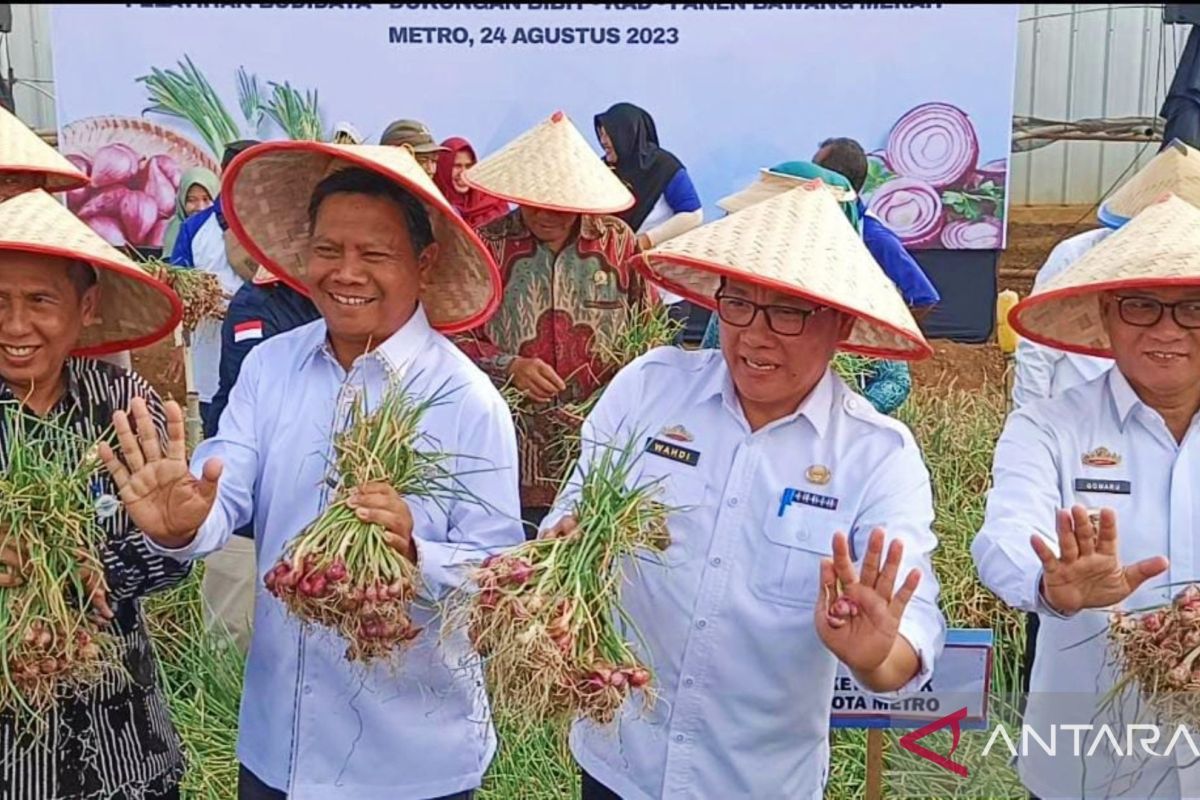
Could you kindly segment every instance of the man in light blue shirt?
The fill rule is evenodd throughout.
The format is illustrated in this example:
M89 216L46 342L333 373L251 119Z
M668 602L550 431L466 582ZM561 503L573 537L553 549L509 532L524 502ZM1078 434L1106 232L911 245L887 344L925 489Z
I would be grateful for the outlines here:
M188 471L179 408L170 405L165 455L137 407L133 414L142 448L124 415L115 416L125 464L104 453L129 511L161 552L182 560L213 553L242 525L253 521L259 580L240 722L241 800L380 800L470 797L496 750L485 694L464 631L443 632L433 601L466 580L462 567L524 539L519 518L515 435L508 408L489 380L441 332L475 325L494 307L500 282L494 263L406 150L284 142L259 145L231 164L223 198L231 226L251 255L285 281L305 286L323 318L272 338L247 356L215 437L200 445ZM418 566L423 599L410 610L422 633L389 664L369 667L345 661L346 644L329 631L302 626L261 583L286 546L329 502L331 439L360 392L377 400L385 384L403 380L417 396L448 393L421 421L429 446L450 454L471 501L401 497L387 484L365 485L351 502L362 520L382 526L389 544Z
M1153 751L1170 757L1149 757L1144 749L1130 746L1124 755L1102 742L1105 726L1123 740L1131 726L1156 722L1145 710L1140 688L1164 693L1185 687L1133 687L1110 694L1124 677L1113 659L1107 632L1112 611L1138 611L1164 604L1200 573L1200 242L1200 211L1175 197L1144 211L1014 308L1009 317L1019 334L1058 350L1113 358L1116 366L1053 397L1024 405L1009 417L994 456L994 480L983 525L971 546L981 581L1011 607L1038 615L1040 625L1023 723L1044 742L1071 725L1084 726L1088 734L1074 748L1061 738L1053 756L1034 746L1020 754L1019 769L1024 785L1039 797L1200 797L1200 770L1189 746L1167 749L1175 725L1153 729L1163 737Z
M636 654L653 672L657 699L648 712L636 696L609 727L582 720L572 728L571 751L584 770L583 800L679 798L821 798L828 771L830 706L839 659L866 690L885 694L924 683L942 649L945 625L930 557L936 545L930 479L912 434L902 423L878 413L828 368L835 350L865 348L892 358L916 359L930 352L904 303L824 188L794 189L672 240L646 254L643 272L658 284L716 311L721 323L720 350L656 349L627 366L612 381L583 426L583 454L576 474L554 504L546 535L572 535L578 482L601 447L646 441L634 482L659 481L662 502L679 510L667 519L671 543L662 555L633 561L621 599Z

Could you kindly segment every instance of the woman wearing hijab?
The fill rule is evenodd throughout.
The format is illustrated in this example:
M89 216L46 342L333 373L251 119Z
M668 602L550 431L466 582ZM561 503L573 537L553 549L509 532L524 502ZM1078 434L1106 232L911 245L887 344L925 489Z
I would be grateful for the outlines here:
M442 142L441 146L446 149L439 153L434 180L444 196L469 226L478 228L509 213L509 206L507 202L470 186L463 180L464 173L477 162L475 151L468 141L460 137L452 137Z
M856 356L857 363L853 364L850 379L853 388L865 397L878 412L890 415L905 402L911 390L911 376L907 362L871 359ZM862 236L862 222L856 195L850 181L843 175L810 162L790 161L771 167L769 173L810 180L818 180L845 193L847 199L838 203L849 222ZM755 194L754 187L718 203L731 213L766 197L773 191L764 185L762 194ZM712 315L701 343L701 348L719 348L718 316Z
M655 123L650 114L636 105L622 101L595 117L595 127L607 163L636 198L635 205L618 216L636 232L639 249L646 250L699 226L703 221L702 204L685 167L675 155L660 147ZM690 314L690 305L674 294L659 290L664 304L670 306L670 317L686 322Z
M165 231L162 244L162 251L168 258L172 252L180 229L184 220L191 215L211 207L219 193L220 183L219 178L211 171L202 167L195 167L183 172L176 199L176 210Z

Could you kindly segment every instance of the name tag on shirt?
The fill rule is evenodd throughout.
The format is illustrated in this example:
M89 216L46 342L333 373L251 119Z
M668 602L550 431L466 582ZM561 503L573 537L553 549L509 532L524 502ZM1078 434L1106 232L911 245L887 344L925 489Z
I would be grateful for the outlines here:
M799 504L831 511L837 510L838 504L837 498L799 490L792 488L788 488L783 491L777 517L783 517L786 510L790 505Z
M645 452L694 467L698 464L700 453L694 450L665 442L651 437L647 442Z
M1131 494L1131 481L1112 480L1082 479L1078 478L1074 480L1074 491L1096 493L1126 495Z

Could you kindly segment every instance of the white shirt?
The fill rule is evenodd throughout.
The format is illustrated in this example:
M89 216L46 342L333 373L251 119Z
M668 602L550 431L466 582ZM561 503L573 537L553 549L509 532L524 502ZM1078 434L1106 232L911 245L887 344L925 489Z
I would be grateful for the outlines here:
M672 217L676 214L667 201L665 195L660 196L640 227L635 233L640 235L657 227ZM656 287L663 305L674 305L681 301L683 297Z
M869 532L878 524L906 545L902 575L914 566L922 571L921 583L899 629L920 655L922 668L912 686L926 680L942 647L945 623L936 604L938 585L929 560L936 543L930 481L919 450L906 426L877 412L829 371L796 412L751 433L720 352L659 348L631 363L613 379L584 425L583 441L624 445L632 435L697 452L694 465L643 452L638 462L642 482L662 478L667 505L688 508L668 519L671 542L661 562L646 557L623 588L623 604L647 645L648 653L630 633L636 653L653 670L661 697L648 714L637 694L614 726L577 723L571 735L572 752L585 770L627 800L654 798L820 798L827 773L830 707L837 661L818 638L813 617L819 593L819 561L830 554L834 531L850 533L856 558L861 558ZM568 487L547 519L547 527L571 508L576 488ZM823 485L805 480L808 467L824 466L832 477ZM781 504L788 488L803 491L809 503ZM581 467L586 470L589 449L585 444Z
M1138 398L1121 372L1114 369L1053 399L1036 402L1011 414L998 444L994 462L994 488L990 491L984 523L971 548L982 582L1011 607L1041 614L1026 720L1046 741L1052 724L1117 722L1115 716L1093 720L1098 699L1114 684L1115 673L1106 664L1107 610L1084 611L1065 620L1038 601L1041 565L1028 540L1035 533L1044 537L1057 553L1055 510L1078 504L1094 509L1109 507L1117 511L1119 559L1123 565L1160 555L1170 558L1170 572L1145 584L1122 605L1131 610L1164 603L1183 587L1167 583L1196 580L1200 573L1200 415L1194 421L1182 445L1177 444L1160 415ZM1062 754L1062 745L1072 752L1070 742L1060 734L1060 754L1052 759L1035 746L1031 757L1021 761L1021 774L1029 791L1042 797L1081 796L1082 762ZM1103 746L1087 761L1088 797L1106 795L1102 789L1116 766L1104 757L1112 748ZM1165 772L1161 764L1142 769L1141 795L1118 783L1111 796L1142 797ZM1117 466L1087 465L1084 458L1102 447L1120 456ZM1156 797L1180 797L1177 778L1171 774ZM1170 737L1169 731L1155 749L1165 751ZM1177 748L1192 759L1189 747ZM1088 489L1116 489L1125 493Z
M291 540L326 507L325 479L335 417L340 419L359 386L377 400L385 380L396 375L422 397L453 390L443 403L428 410L422 426L439 450L461 456L453 466L468 490L491 508L472 503L409 498L422 578L429 592L438 595L465 582L464 563L524 541L519 512L516 439L509 410L488 378L443 336L433 331L420 309L404 327L345 373L327 346L323 319L269 339L249 353L216 435L196 449L193 472L214 456L225 464L216 505L190 546L167 553L183 559L219 551L234 529L253 520L258 570L253 635L247 660L237 757L258 777L295 800L431 798L477 788L495 749L486 696L464 632L441 641L441 617L414 604L414 621L425 629L393 670L387 665L369 669L345 661L346 643L324 629L303 628L265 588L262 579Z
M191 349L195 386L201 402L210 403L219 390L219 376L222 320L204 318L198 322L191 335ZM224 293L231 298L244 285L244 281L233 269L228 259L223 232L214 212L197 231L192 241L193 261L196 268L216 275Z
M1058 396L1070 388L1098 377L1112 366L1112 360L1070 353L1035 343L1021 337L1018 342L1013 390L1013 407L1018 408L1038 399ZM1035 278L1034 289L1039 288L1060 274L1092 248L1108 237L1113 231L1107 228L1100 228L1073 236L1057 244Z

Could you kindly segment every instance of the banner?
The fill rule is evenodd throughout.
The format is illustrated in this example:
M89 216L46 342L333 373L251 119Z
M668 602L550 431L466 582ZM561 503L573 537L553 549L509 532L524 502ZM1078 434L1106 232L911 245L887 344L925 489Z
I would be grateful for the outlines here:
M864 197L910 248L997 249L1003 246L1017 30L1017 5L883 4L148 4L55 6L53 17L54 66L62 148L101 185L70 196L71 207L111 240L156 246L175 207L169 199L184 168L217 166L225 143L234 139L327 136L338 121L349 121L373 143L390 121L419 118L441 139L463 135L482 157L554 112L562 109L596 146L593 116L619 101L634 102L653 115L661 143L688 167L710 220L720 216L715 202L754 181L759 169L786 160L811 159L826 137L852 136L871 154Z

